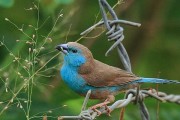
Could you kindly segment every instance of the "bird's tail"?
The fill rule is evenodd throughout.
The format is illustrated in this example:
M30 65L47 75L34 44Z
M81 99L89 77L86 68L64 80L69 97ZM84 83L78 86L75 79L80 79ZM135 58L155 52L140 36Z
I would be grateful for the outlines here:
M180 84L180 82L175 80L170 80L155 78L142 78L138 80L135 82L140 83L151 83L164 84L169 84L173 83L176 84Z

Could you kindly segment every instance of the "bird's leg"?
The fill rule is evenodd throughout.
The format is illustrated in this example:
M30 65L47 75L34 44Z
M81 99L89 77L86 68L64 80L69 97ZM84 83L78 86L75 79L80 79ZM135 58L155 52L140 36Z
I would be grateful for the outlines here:
M103 106L108 106L106 105L110 103L111 102L106 99L104 102L97 104L91 107L91 109L95 109L99 108Z
M95 105L90 108L98 113L99 116L101 113L98 109L97 111L97 108L100 108L104 106L106 111L107 111L107 115L111 116L110 115L111 111L107 105L108 104L114 101L114 99L115 99L113 95L109 95L107 99L103 102Z
M147 88L143 88L143 90L148 90L146 91L152 92L153 90L153 88L151 87L145 87Z
M109 110L109 108L106 103L104 106L106 111L107 109L107 115L110 116L111 110L110 108ZM111 103L107 98L105 101L110 102L108 104Z
M148 88L144 88L143 90L147 90L148 92L152 93L156 92L158 95L158 90L153 91L155 90L151 87Z
M152 94L153 92L153 88L151 87L150 86L149 90Z
M94 109L90 108L93 110L98 113L96 114L99 116L102 114L101 111L97 110L98 109Z
M100 114L101 116L101 112L98 110L96 109L99 108L100 108L104 106L105 108L106 111L107 109L107 113L110 117L110 112L112 111L108 108L107 104L109 104L111 102L107 99L103 102L95 105L90 108L91 109L97 112L99 116Z

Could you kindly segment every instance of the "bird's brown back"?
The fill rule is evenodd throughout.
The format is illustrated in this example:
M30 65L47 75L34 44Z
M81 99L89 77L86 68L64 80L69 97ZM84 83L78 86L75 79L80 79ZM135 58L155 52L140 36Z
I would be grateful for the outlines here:
M140 78L131 73L121 69L105 64L99 61L94 59L94 60L91 65L90 63L88 66L90 65L93 69L90 71L84 74L83 73L81 74L80 72L80 74L86 81L89 85L98 87L111 86L116 86L126 84L129 82L140 79ZM83 69L83 65L82 68L80 69ZM85 67L84 70L86 69Z

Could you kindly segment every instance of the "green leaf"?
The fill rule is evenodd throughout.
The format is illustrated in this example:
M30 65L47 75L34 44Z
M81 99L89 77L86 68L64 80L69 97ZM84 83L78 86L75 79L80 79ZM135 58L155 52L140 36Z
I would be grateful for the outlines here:
M4 7L8 7L7 8L12 6L14 4L14 0L0 0L0 6Z
M73 0L56 0L54 1L58 4L69 4L73 2Z

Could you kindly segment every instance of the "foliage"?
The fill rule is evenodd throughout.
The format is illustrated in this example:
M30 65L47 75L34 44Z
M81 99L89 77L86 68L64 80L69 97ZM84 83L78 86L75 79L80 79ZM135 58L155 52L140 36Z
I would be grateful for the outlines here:
M72 0L55 0L56 3L61 4L68 4L74 1Z
M0 6L6 7L10 7L14 4L14 0L0 0Z

